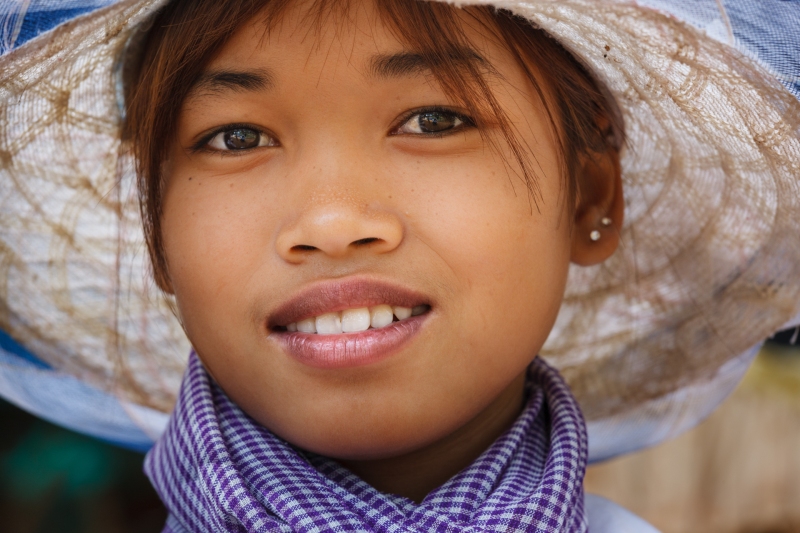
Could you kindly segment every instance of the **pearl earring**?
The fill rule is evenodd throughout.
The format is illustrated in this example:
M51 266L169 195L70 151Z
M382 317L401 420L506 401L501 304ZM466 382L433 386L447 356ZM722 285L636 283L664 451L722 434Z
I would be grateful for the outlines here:
M598 242L601 238L601 233L597 230L593 230L589 235L591 242ZM603 217L600 221L601 226L606 227L610 227L612 224L612 220L608 217Z

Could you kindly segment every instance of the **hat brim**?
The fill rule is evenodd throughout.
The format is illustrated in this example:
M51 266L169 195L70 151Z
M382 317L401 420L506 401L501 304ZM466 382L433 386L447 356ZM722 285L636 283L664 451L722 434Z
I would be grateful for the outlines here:
M542 353L567 379L588 418L593 459L655 443L697 423L734 387L754 352L752 348L800 312L800 104L769 72L739 51L664 13L621 1L549 0L525 1L484 2L512 10L546 31L583 62L615 99L625 121L627 141L622 160L626 213L619 252L600 266L572 267L561 313ZM150 281L131 161L120 142L119 65L127 43L163 2L124 0L63 25L0 58L3 118L0 124L0 303L0 326L46 362L124 400L167 412L174 400L190 347L168 300Z

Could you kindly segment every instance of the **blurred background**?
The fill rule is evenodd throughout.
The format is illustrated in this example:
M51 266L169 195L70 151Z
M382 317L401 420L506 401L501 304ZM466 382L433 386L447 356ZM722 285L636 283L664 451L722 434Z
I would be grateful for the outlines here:
M142 471L143 455L56 426L35 417L2 400L0 404L0 509L0 533L159 533L166 519L166 512Z
M646 519L665 533L800 533L800 346L789 345L798 342L799 329L781 334L766 344L736 391L705 421L693 430L657 447L591 467L587 473L586 489L618 503Z
M787 345L798 336L791 331L766 345L736 392L704 423L677 439L642 452L590 467L586 480L587 491L607 497L646 519L665 533L800 533L800 347ZM142 455L58 427L34 417L5 402L0 403L0 533L160 533L167 515L142 471Z

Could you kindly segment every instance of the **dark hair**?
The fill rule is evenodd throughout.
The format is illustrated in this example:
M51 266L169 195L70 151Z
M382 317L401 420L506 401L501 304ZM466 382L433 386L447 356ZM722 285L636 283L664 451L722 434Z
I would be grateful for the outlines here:
M536 156L519 141L488 85L483 72L466 55L471 48L458 19L458 10L472 18L496 37L517 60L542 102L546 102L542 82L546 84L557 108L556 115L546 106L548 118L556 134L567 200L573 205L580 188L576 167L581 156L605 152L610 148L619 149L622 141L622 124L614 105L583 66L557 42L528 21L505 10L484 6L456 7L443 3L414 0L376 0L375 4L383 21L406 46L436 67L434 74L443 90L471 112L479 125L489 119L496 123L515 160L533 203L537 202L538 190L531 162ZM138 64L129 65L125 88L126 117L123 137L131 142L137 170L141 214L156 282L163 288L167 286L167 267L160 228L163 183L161 168L175 135L177 119L184 100L206 64L240 26L258 15L264 18L268 30L277 23L291 0L238 0L232 3L213 0L172 0L156 17L137 55ZM331 13L341 16L350 8L351 0L319 0L311 6L307 19L317 28ZM549 68L537 69L545 57Z

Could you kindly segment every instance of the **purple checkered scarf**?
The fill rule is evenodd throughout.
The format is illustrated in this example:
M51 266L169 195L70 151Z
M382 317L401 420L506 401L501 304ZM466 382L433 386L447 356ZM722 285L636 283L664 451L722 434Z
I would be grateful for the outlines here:
M168 429L145 459L145 470L170 513L164 532L287 532L322 533L371 532L394 533L409 532L464 533L493 532L582 533L588 531L583 509L583 482L587 453L587 440L584 422L576 401L558 373L538 357L529 368L529 400L522 414L508 431L468 467L428 495L420 504L399 496L381 493L329 458L300 451L251 420L211 379L193 352Z

